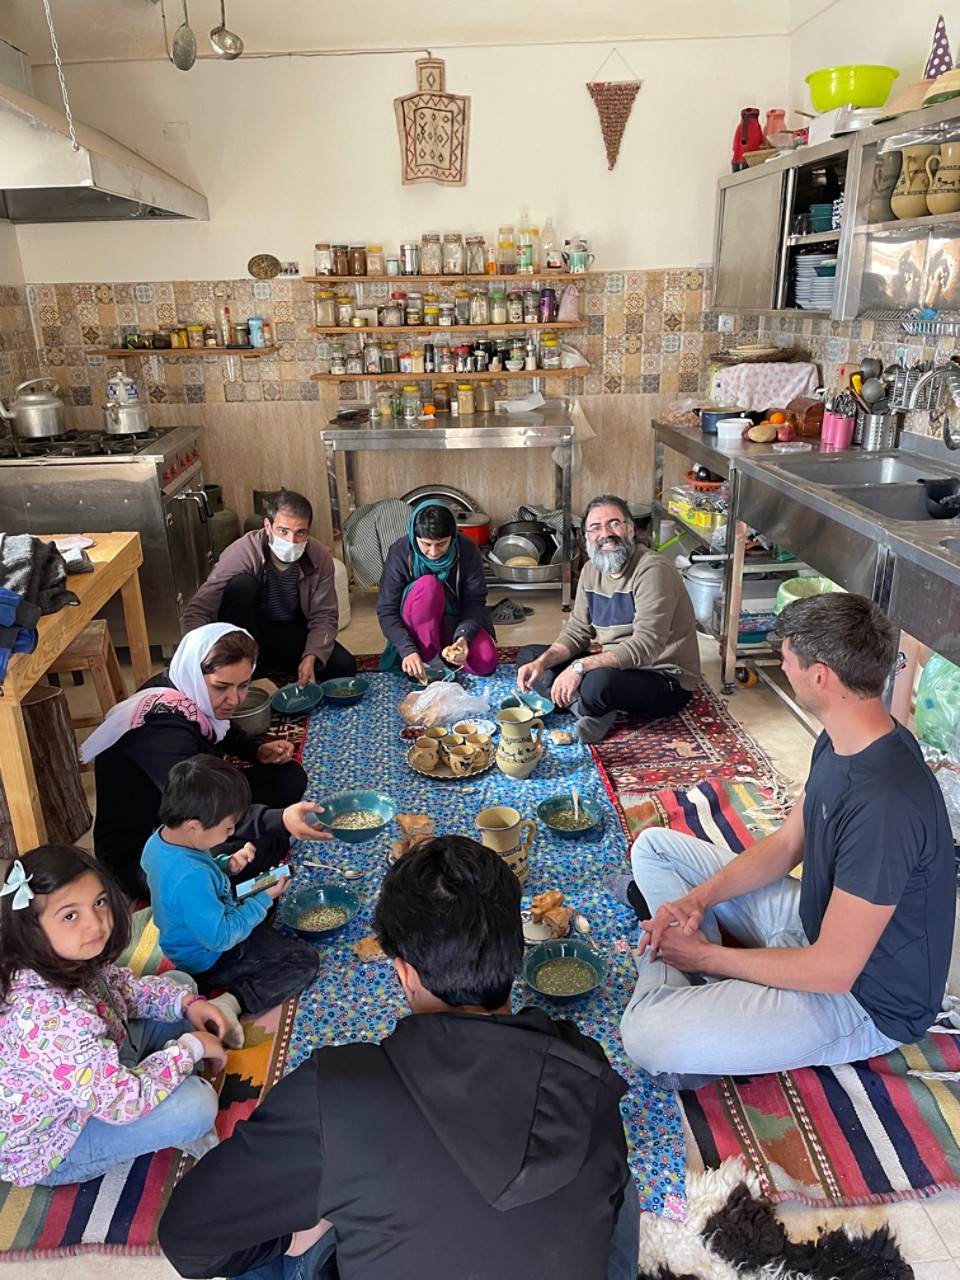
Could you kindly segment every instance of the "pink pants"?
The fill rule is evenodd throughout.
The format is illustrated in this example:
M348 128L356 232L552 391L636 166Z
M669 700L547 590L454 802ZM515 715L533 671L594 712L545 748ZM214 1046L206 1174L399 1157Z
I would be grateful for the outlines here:
M402 607L402 617L424 661L429 662L440 654L441 649L453 641L453 628L444 616L445 594L443 584L435 576L423 576L416 581L408 593ZM482 627L469 643L467 660L463 668L470 674L486 676L494 672L498 663L495 641Z

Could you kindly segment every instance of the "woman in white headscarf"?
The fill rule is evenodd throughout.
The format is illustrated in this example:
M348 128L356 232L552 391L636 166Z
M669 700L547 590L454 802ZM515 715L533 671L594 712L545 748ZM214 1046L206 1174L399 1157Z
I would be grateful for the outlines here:
M304 819L319 807L302 801L308 779L288 742L266 742L230 725L230 719L246 696L257 659L257 646L250 635L231 624L213 623L189 632L175 651L168 672L151 678L137 693L114 708L81 747L81 760L94 761L96 789L94 851L133 898L149 896L139 860L145 843L155 829L162 791L171 766L184 759L201 754L230 755L251 763L246 772L254 803L229 842L236 848L248 840L257 847L257 858L241 873L244 880L283 860L291 837L315 840L321 833Z

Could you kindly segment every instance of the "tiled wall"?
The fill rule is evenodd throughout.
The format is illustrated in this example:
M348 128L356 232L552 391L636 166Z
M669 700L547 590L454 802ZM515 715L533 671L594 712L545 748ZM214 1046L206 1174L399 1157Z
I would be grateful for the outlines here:
M272 324L278 352L263 359L235 359L233 380L225 358L127 360L127 368L153 403L318 401L320 384L310 380L317 369L317 337L307 332L313 323L313 285L300 280L34 284L26 289L41 344L42 368L60 381L72 405L102 404L109 362L86 354L90 347L120 345L126 334L179 322L214 324L219 303L228 301L234 320L260 315ZM695 393L702 384L703 357L721 346L716 317L706 310L711 274L698 269L598 273L584 278L579 315L588 322L585 331L567 331L562 338L580 349L591 365L587 376L547 381L548 394L650 394ZM388 296L389 284L366 284L365 303ZM525 379L502 383L503 394L522 395L529 389ZM341 399L355 398L358 384L342 383ZM743 328L756 332L757 319L745 317Z
M14 286L0 285L0 398L8 402L18 384L39 373L37 355L25 290Z

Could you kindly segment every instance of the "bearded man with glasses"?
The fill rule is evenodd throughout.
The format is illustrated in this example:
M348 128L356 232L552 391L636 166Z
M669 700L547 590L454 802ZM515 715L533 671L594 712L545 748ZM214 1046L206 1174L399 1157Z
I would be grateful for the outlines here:
M518 654L518 685L523 692L533 690L550 697L559 708L569 708L576 718L575 735L582 743L600 742L612 728L618 711L645 717L660 717L678 712L687 704L701 674L694 610L678 571L669 559L636 543L634 526L627 503L614 495L595 496L585 509L582 524L589 562L581 573L572 614L552 646L526 645Z

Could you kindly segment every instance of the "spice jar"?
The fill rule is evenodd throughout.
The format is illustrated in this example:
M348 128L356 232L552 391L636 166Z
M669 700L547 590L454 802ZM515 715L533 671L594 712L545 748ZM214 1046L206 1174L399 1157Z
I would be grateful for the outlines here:
M480 289L474 289L470 296L469 309L469 323L476 325L485 325L490 323L490 312L488 296Z
M415 243L406 243L400 245L400 270L402 275L407 276L420 275L420 246Z
M353 276L365 276L367 273L367 255L366 246L361 244L355 244L350 246L349 254L350 268L350 274Z
M415 374L423 374L425 371L425 349L422 347L413 347L410 352L411 358L411 372Z
M400 259L396 257L388 257L386 260L386 275L394 277L401 275L401 266Z
M170 326L166 326L159 329L151 335L150 341L153 349L169 349L172 347Z
M475 397L476 412L495 412L495 394L492 381L481 380L476 384Z
M398 346L396 342L388 342L386 341L382 343L381 358L381 372L386 374L399 372L399 363Z
M433 394L433 401L436 413L449 413L451 400L450 384L443 382L434 383Z
M346 375L356 376L364 373L364 362L360 351L355 349L348 352L346 356Z
M185 331L173 326L170 330L170 347L174 349L180 349L186 347L186 340Z
M423 300L422 295L418 292L410 292L407 296L405 306L405 323L409 326L420 326L423 322Z
M423 299L423 324L430 326L437 326L439 323L439 301L437 295L426 294Z
M335 244L331 246L333 270L333 275L338 276L347 276L349 273L349 259L348 246L345 244Z
M315 322L317 326L335 326L337 321L336 310L336 298L333 290L315 290Z
M443 238L442 255L443 275L462 275L464 271L464 248L461 233L446 233Z
M440 275L442 271L442 254L440 237L438 233L426 233L421 236L420 269L422 275Z
M483 275L485 271L485 244L483 235L468 235L466 239L465 262L465 273L469 275Z
M363 355L364 371L369 374L379 374L381 371L381 349L379 344L375 342L370 342L365 345L363 349Z
M402 394L402 405L403 417L405 421L414 421L420 417L422 409L419 386L415 384L408 384L403 387Z
M470 323L470 293L466 290L456 290L454 297L455 317L457 325L465 325Z
M341 376L346 374L346 357L345 344L340 341L334 341L329 344L330 358L330 374Z
M448 302L441 302L439 305L439 325L443 327L452 327L455 320L455 304Z
M385 272L385 259L382 245L374 244L367 246L366 256L367 260L367 274L371 276L382 276Z
M395 327L403 325L405 320L405 310L406 294L402 292L393 292L389 301L381 310L381 324L387 327Z
M354 306L352 296L344 294L338 296L336 302L336 318L338 327L347 327L351 326L354 316Z
M455 366L455 372L460 373L469 372L473 372L473 358L471 348L468 344L462 344L454 348Z
M333 272L333 259L330 243L320 243L315 245L315 274L319 276L322 275L331 275Z
M399 352L399 372L402 374L409 374L413 372L413 362L411 350L407 347L402 347Z
M456 372L455 357L452 349L448 346L440 347L438 363L438 372L446 374L452 374Z
M523 323L536 324L539 318L539 296L537 292L533 290L528 290L523 293Z
M220 344L216 329L212 325L204 326L203 333L203 343L204 347L216 347Z
M560 355L560 343L555 334L546 334L541 337L540 350L540 364L543 369L557 369L561 368Z
M457 393L458 391L459 412L461 416L472 416L475 411L475 400L473 386L469 383L458 384Z
M331 343L326 340L318 340L316 347L316 356L317 372L321 374L329 374L331 371L331 361L330 357Z
M506 297L507 311L507 323L523 323L523 298L521 293L517 292L509 292Z
M493 292L490 296L490 323L495 325L506 324L508 319L507 300L506 295L502 292Z

